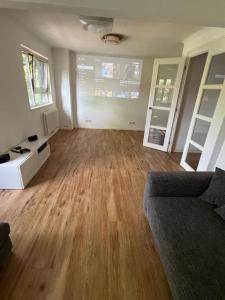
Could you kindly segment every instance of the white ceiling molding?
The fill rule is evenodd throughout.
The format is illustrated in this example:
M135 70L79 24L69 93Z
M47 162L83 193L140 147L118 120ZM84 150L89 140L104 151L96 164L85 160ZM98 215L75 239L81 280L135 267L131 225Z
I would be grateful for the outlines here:
M201 47L219 39L224 38L225 40L225 28L203 28L198 31L194 33L185 39L183 41L184 46L183 51L183 55L186 56L187 56L189 52L193 51Z

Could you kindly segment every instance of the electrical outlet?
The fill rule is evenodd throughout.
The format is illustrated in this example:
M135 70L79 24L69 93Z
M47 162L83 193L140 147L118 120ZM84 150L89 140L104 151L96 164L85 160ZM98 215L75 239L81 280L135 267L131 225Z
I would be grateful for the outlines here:
M85 122L90 123L93 121L89 119L88 119L86 120L85 121Z
M129 124L134 125L135 123L135 121L130 121Z

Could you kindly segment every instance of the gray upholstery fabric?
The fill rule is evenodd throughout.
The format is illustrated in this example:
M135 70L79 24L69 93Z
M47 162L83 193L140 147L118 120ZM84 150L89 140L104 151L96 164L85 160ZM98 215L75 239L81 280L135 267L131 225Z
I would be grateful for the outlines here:
M210 183L212 178L213 172L185 172L181 171L179 172L152 172L148 174L147 184L149 185L149 192L151 196L169 196L180 197L199 196L206 190Z
M215 209L215 211L221 218L225 220L225 205L224 205L220 207Z
M208 203L201 201L197 196L208 186L212 174L208 173L185 173L179 174L180 179L177 178L177 173L173 174L163 173L154 173L148 177L149 182L146 184L145 197L145 212L152 230L153 236L166 272L174 299L178 300L220 300L225 299L225 226L224 222L213 210L214 206ZM171 174L171 179L167 178ZM159 185L157 188L157 180Z
M8 223L3 222L1 223L0 224L0 247L1 247L3 243L4 243L10 232L10 228Z
M4 267L5 265L6 264L11 252L12 246L11 239L10 241L9 235L0 249L0 268Z
M218 206L225 204L225 171L222 170L218 168L216 168L216 170L213 176L210 184L206 191L200 196L201 201L202 200Z
M10 227L8 223L6 223L2 222L1 224L0 222L0 268L3 267L6 262L7 259L11 252L12 246L12 244L9 235L10 231Z

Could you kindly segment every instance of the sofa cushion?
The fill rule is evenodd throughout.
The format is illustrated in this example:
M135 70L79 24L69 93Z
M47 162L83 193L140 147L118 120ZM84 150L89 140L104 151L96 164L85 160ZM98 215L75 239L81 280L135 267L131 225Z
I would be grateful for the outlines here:
M225 205L224 205L220 207L215 209L215 211L221 218L225 220Z
M154 239L167 275L174 299L185 300L210 299L225 299L225 222L215 213L211 204L201 201L197 198L167 197L149 197L146 202L146 215L150 224Z
M145 191L145 194L150 196L171 197L196 197L201 195L208 187L211 181L212 177L214 173L212 172L187 172L183 171L171 172L159 172L153 171L155 172L149 172L147 176Z
M213 176L209 186L206 190L200 197L201 200L205 201L218 206L225 204L225 171L221 170L223 169L216 168L216 170Z
M10 232L10 228L9 224L4 222L0 222L0 248L3 245L8 236Z

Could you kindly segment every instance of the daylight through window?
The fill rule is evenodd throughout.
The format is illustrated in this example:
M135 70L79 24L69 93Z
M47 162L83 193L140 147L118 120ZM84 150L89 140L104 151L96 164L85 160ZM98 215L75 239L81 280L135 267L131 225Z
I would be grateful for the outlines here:
M49 65L47 59L40 57L34 53L23 50L22 53L23 64L26 83L30 107L31 109L50 104L52 103L51 87L50 80Z

